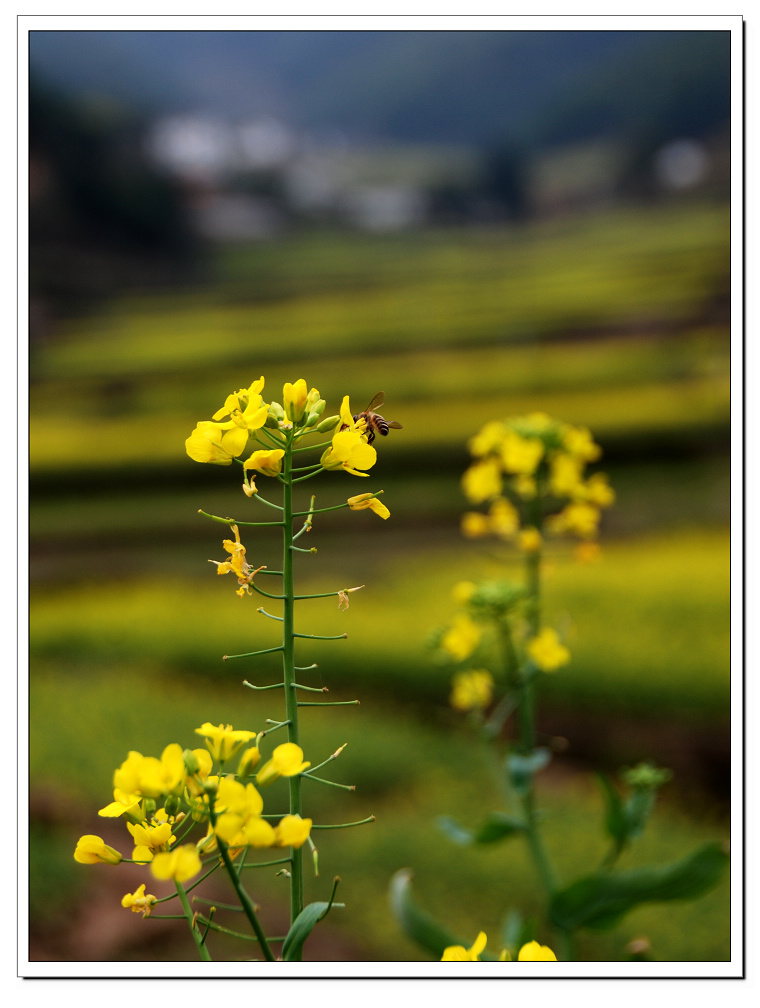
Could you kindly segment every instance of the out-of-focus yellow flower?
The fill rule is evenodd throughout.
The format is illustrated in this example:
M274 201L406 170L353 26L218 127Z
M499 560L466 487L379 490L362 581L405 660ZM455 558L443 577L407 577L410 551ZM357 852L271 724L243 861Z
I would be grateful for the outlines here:
M552 950L547 946L543 946L534 940L522 946L518 955L518 961L557 961L556 957Z
M260 753L257 745L247 749L242 753L238 767L237 776L242 777L249 776L260 761Z
M521 530L518 537L518 546L523 552L530 553L534 553L540 551L543 542L541 534L536 528L531 526Z
M471 454L476 457L482 457L492 452L498 451L505 436L505 427L501 421L489 421L484 426L476 435L469 440L468 445Z
M601 514L598 506L582 501L576 501L568 504L561 512L547 519L547 524L551 531L558 532L569 532L582 538L591 539L597 535Z
M489 526L492 532L502 539L510 539L518 529L520 524L520 515L510 501L505 498L501 497L490 506L488 514Z
M502 491L502 474L500 465L497 459L490 457L477 462L468 468L462 476L462 489L468 500L475 504L480 504L487 500L500 496Z
M573 498L577 496L583 485L582 477L583 463L577 457L564 453L558 453L552 457L550 464L550 474L549 485L552 493L558 497L568 497Z
M537 667L546 672L551 672L570 661L570 652L559 640L557 633L553 628L545 627L533 638L526 644L526 651Z
M479 512L467 512L462 516L461 523L461 530L463 535L467 538L480 538L489 534L490 530L489 522L487 516Z
M194 731L205 738L207 747L214 760L222 764L237 754L244 744L256 736L255 732L240 730L234 730L231 725L221 725L216 726L207 722Z
M473 945L468 950L461 946L451 946L446 948L442 956L441 961L480 961L480 953L485 949L487 942L487 937L484 932L480 932L477 937Z
M446 632L441 639L441 647L457 661L464 661L472 654L479 643L481 638L481 630L468 615L459 613L454 617L453 624Z
M142 796L138 794L128 794L117 787L114 791L114 801L98 811L98 815L105 817L118 817L128 812L134 816L139 817L141 813L140 804L142 800Z
M133 912L142 914L144 918L148 917L157 901L156 897L150 894L145 894L145 885L143 882L134 893L126 894L122 899L121 903L122 907L129 909Z
M601 455L601 448L595 443L589 430L584 427L575 427L571 425L564 425L562 433L562 438L564 446L569 453L584 463L596 461Z
M508 430L501 446L501 458L506 472L516 474L520 473L529 475L534 473L544 453L545 449L543 442L537 438L523 438L512 430Z
M283 449L273 449L271 450L256 450L252 454L244 463L244 470L253 469L267 476L274 477L278 475L282 469L282 459L285 453Z
M312 819L303 819L297 815L285 815L275 828L275 837L274 846L284 847L288 846L296 848L301 847L306 841L309 836L312 825Z
M77 862L85 864L105 863L115 865L121 862L123 856L117 851L106 844L101 837L94 835L83 835L78 842L74 854L74 858Z
M488 670L473 670L459 673L453 677L450 698L450 704L454 709L465 712L471 710L483 709L490 704L493 694L493 678Z
M522 499L527 500L535 498L537 494L537 483L533 476L523 473L519 473L514 477L513 484L515 491Z
M601 508L609 507L615 502L615 492L608 482L606 474L602 473L595 473L588 479L583 488L584 496L587 501Z
M155 798L170 794L179 794L184 786L185 770L181 747L175 742L165 748L160 759L153 757L146 757L136 751L130 751L127 758L114 773L114 794L118 801L117 792L128 797L138 795L142 797ZM112 813L103 810L104 815Z
M272 782L281 776L291 777L301 773L312 764L308 761L303 761L303 750L294 743L283 743L275 748L270 759L259 771L256 778L259 785L264 786Z
M194 844L184 844L170 852L161 852L156 855L150 865L151 871L154 877L161 880L173 879L180 883L188 880L200 872L202 866L200 858Z
M371 494L363 494L348 498L347 502L351 510L358 510L369 509L380 516L381 518L386 519L390 516L390 511L379 499Z
M253 820L259 819L263 810L263 798L251 782L245 785L231 777L224 777L219 782L214 803L214 807L217 814L214 829L215 834L228 843L238 845L237 835ZM268 846L269 842L263 845Z

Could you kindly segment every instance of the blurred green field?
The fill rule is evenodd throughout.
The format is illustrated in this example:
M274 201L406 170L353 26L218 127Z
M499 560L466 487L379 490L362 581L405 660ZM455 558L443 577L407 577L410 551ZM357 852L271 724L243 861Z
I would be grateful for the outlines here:
M461 540L458 531L466 440L488 419L539 409L594 430L619 499L605 519L602 560L582 567L561 542L548 547L545 613L567 632L574 661L544 684L539 728L545 738L566 737L568 750L544 776L559 860L568 875L602 856L586 827L601 800L576 777L577 768L600 761L610 769L651 755L678 770L650 835L630 858L673 858L724 831L729 689L730 342L727 318L728 208L717 204L678 202L512 228L375 237L314 233L219 252L209 279L192 291L130 294L85 318L69 319L49 345L33 348L30 399L30 764L33 793L44 811L33 818L33 900L47 934L94 877L69 857L75 837L102 824L88 812L106 803L112 771L131 747L154 753L174 739L188 745L197 724L268 717L271 694L253 695L240 681L272 682L277 660L222 662L221 656L273 645L277 629L206 562L221 557L224 528L198 516L198 508L251 521L258 516L232 469L197 465L184 456L183 443L197 419L209 418L228 392L266 374L265 396L277 398L283 381L304 377L321 390L333 412L346 392L357 410L381 387L388 393L384 415L405 425L382 443L370 480L329 473L310 483L324 507L366 488L383 489L393 517L384 523L368 512L323 516L311 536L318 554L298 559L299 588L323 591L364 584L344 614L331 598L302 605L303 631L350 636L302 650L303 664L318 661L311 685L329 685L331 699L360 699L363 705L312 713L304 737L325 754L348 740L341 773L359 786L348 807L330 792L323 811L350 819L374 812L378 823L323 841L323 878L345 877L346 923L330 922L336 957L400 960L420 958L387 916L385 889L394 870L412 867L421 900L464 937L496 929L511 900L531 909L533 882L518 846L463 854L435 831L439 814L481 815L492 796L482 757L447 706L448 676L428 647L429 636L455 611L450 592L455 581L517 569L509 549ZM624 942L645 931L659 960L720 961L727 958L727 883L698 904L640 909L609 936L582 946L581 958L619 959ZM280 567L277 538L260 533L243 538L255 562ZM145 924L129 920L115 957L136 957ZM270 878L261 893L277 901L279 881ZM676 797L696 790L699 812ZM504 879L493 901L491 870Z

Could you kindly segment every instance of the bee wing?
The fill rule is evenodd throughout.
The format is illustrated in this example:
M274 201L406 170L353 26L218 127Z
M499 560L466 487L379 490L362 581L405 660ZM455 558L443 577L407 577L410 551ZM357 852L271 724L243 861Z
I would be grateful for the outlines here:
M394 429L403 429L402 424L397 421L389 421L391 422L387 422L388 427Z
M383 405L385 393L381 391L376 394L372 399L367 407L365 413L376 409Z

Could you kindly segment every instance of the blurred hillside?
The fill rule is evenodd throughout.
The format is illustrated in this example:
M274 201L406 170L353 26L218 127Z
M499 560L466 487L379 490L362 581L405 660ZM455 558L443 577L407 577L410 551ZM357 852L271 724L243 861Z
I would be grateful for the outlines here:
M341 131L352 141L380 140L419 143L482 145L504 134L516 142L552 146L612 135L654 134L703 136L726 123L729 97L729 37L727 32L683 31L340 31L32 32L30 47L31 71L70 93L108 93L148 115L164 115L197 110L227 118L272 115L299 129Z

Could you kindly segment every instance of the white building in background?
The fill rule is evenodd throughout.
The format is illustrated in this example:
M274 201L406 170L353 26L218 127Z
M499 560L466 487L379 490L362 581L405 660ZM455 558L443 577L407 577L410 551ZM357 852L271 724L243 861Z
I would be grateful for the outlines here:
M424 222L430 205L425 188L410 171L409 152L387 147L375 149L355 149L342 134L318 138L296 134L275 118L264 118L236 123L198 114L167 117L155 122L146 140L148 155L161 168L182 182L197 232L214 240L245 240L271 237L281 229L290 213L327 217L363 230L376 231L402 230ZM273 175L280 190L277 196L255 191L256 175L271 183Z
M705 181L710 171L710 161L708 153L704 145L692 139L676 139L661 147L654 157L654 172L659 184L670 190L684 190L694 188Z

